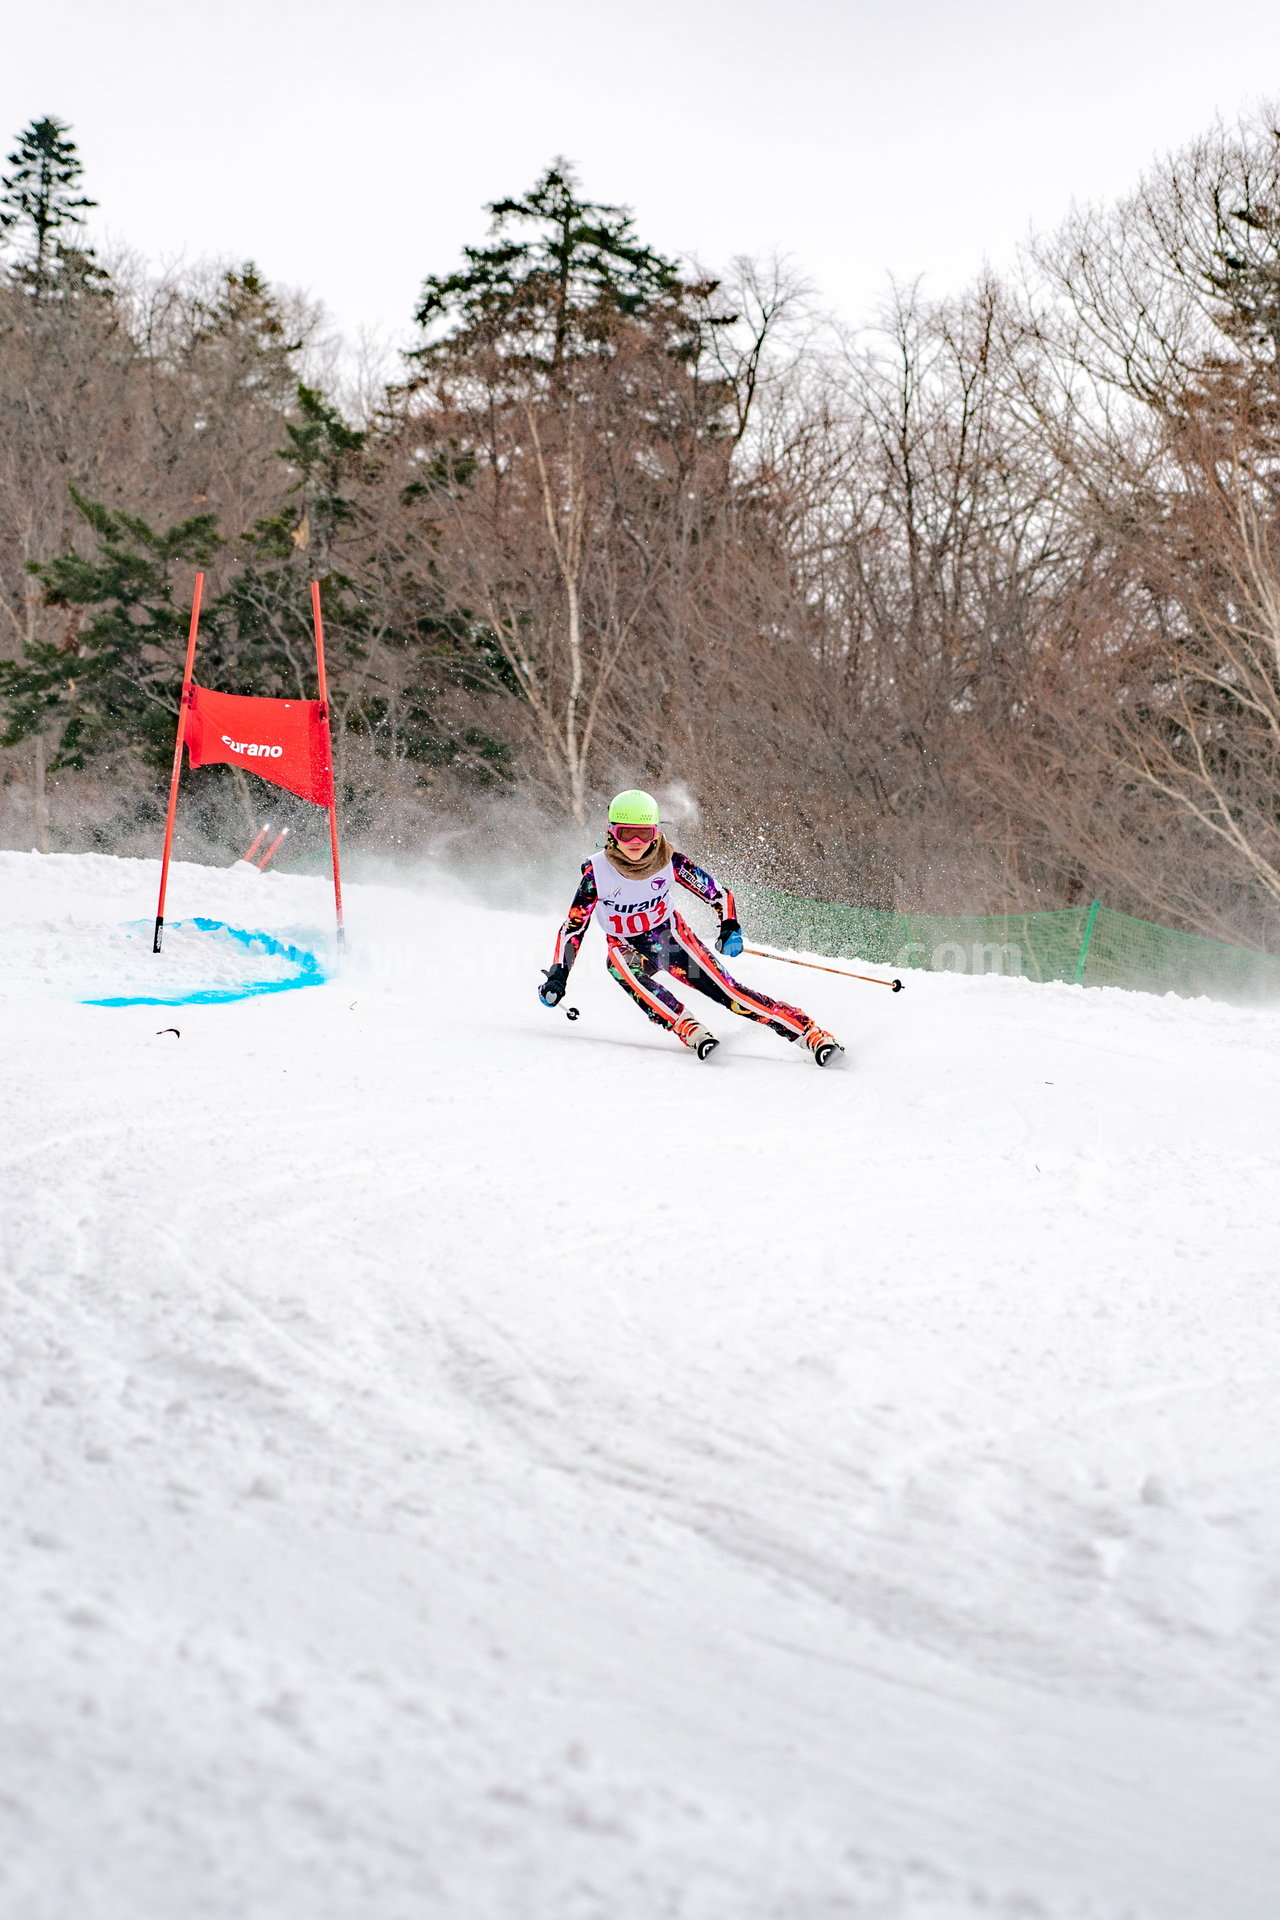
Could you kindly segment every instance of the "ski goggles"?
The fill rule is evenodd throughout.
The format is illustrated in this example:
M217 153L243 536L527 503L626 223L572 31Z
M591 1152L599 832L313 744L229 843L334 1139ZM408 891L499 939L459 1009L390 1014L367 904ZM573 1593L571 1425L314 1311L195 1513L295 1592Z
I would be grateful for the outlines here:
M619 823L610 825L610 834L616 841L641 844L648 844L656 838L658 831L657 826L637 825Z

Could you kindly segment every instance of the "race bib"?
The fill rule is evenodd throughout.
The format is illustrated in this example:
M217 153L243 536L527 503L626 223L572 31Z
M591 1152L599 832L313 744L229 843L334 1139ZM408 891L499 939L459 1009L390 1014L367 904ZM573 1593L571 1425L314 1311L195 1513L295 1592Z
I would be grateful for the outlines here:
M598 899L596 913L610 939L625 940L650 933L668 921L671 913L671 892L675 883L674 868L671 862L644 880L629 879L620 874L603 854L596 854L592 863Z

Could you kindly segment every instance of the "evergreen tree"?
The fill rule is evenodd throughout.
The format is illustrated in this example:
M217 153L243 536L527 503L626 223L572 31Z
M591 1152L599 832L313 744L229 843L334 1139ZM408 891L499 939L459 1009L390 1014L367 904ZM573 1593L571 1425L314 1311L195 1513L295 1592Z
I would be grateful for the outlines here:
M519 364L556 373L572 356L602 346L620 319L641 317L678 302L684 290L676 263L638 242L632 217L625 209L584 200L568 163L558 159L527 194L490 203L491 239L487 246L464 248L465 265L451 275L428 277L415 318L422 327L444 329L412 357L424 369L443 356L456 360L461 350L492 348Z
M56 735L51 770L132 763L160 772L171 757L186 636L191 572L210 565L223 545L213 514L194 516L160 533L139 517L106 506L72 490L76 507L98 537L93 556L70 553L29 567L44 587L46 605L68 616L59 639L26 643L19 659L0 662L0 697L6 720L0 746L13 747L42 733ZM481 785L508 779L509 749L477 725L456 726L438 711L441 689L490 686L473 624L426 582L366 580L360 585L332 570L322 581L332 699L344 730L367 737L374 751L430 768L450 766ZM316 691L308 582L318 571L306 544L308 510L349 520L353 503L337 491L336 445L354 433L311 392L312 409L284 457L301 462L313 505L261 521L245 540L248 560L231 574L223 593L205 598L196 677L225 691L310 699ZM379 669L367 668L379 588L406 602L404 625L378 624ZM407 676L396 660L415 663Z
M186 635L187 611L173 599L170 571L180 563L188 581L192 569L208 566L220 543L214 515L194 516L159 534L141 519L89 499L72 488L74 503L98 536L98 551L92 559L73 552L29 567L45 588L46 605L69 610L63 638L25 644L22 659L0 662L0 696L7 708L7 726L0 745L13 746L32 735L60 729L53 767L79 769L108 754L136 754L160 767L171 752Z
M289 559L294 552L308 552L313 576L323 579L332 571L331 546L336 533L354 520L354 502L342 489L351 472L353 459L366 444L367 432L350 427L319 391L298 382L295 395L296 421L285 421L286 444L278 454L298 476L289 491L297 503L279 515L257 522L252 544L279 559Z
M298 378L293 364L305 341L291 337L280 298L251 260L221 273L214 297L201 297L193 303L183 350L191 361L218 362L226 377L243 392L253 392L282 413L295 398Z
M29 246L17 265L20 279L38 296L47 296L64 283L92 284L107 279L88 248L69 245L61 238L65 229L83 226L84 211L98 204L77 191L84 170L66 124L48 116L35 121L20 135L17 148L7 159L12 171L0 179L0 233L25 232Z
M294 476L280 513L259 519L241 542L246 558L217 604L216 614L229 671L254 682L241 690L309 698L312 665L309 581L320 580L334 681L363 655L368 615L350 577L334 566L334 541L354 528L359 516L351 489L357 477L355 463L368 435L349 426L319 391L297 383L294 420L284 422L287 443L278 453Z
M109 755L130 754L159 765L171 747L186 630L183 606L192 569L208 565L224 544L214 514L197 515L160 532L136 515L108 507L72 488L72 500L98 539L93 557L71 552L30 568L44 588L45 605L69 612L61 640L27 644L20 660L0 663L0 693L8 723L0 744L12 746L43 730L60 732L53 766L80 769ZM244 559L219 596L207 598L201 622L200 673L211 684L229 691L293 698L315 697L308 580L322 578L335 683L360 655L364 616L347 577L332 569L333 535L356 517L353 501L343 489L345 468L365 441L313 388L296 387L296 422L285 422L288 444L279 451L295 478L281 513L258 521L240 542Z
M1232 209L1224 218L1220 245L1204 276L1211 291L1223 303L1216 317L1223 332L1247 353L1273 368L1280 367L1280 207L1261 202Z
M95 555L68 553L29 567L43 587L46 606L68 610L65 632L58 641L27 643L19 660L0 663L0 694L8 723L0 744L12 746L38 732L59 731L53 766L82 770L92 762L126 754L159 767L171 750L186 633L185 599L193 569L209 566L223 545L215 514L196 515L160 532L143 520L72 490L73 503L97 536ZM305 505L260 522L243 539L247 562L232 573L221 595L207 597L200 622L199 679L227 691L290 698L314 698L315 672L308 582L317 572ZM302 389L321 421L304 421L301 433L304 466L297 486L307 488L316 520L331 526L351 510L337 490L331 439L340 422L310 390ZM323 585L334 685L361 655L362 611L346 577L326 568ZM296 441L284 455L296 458Z
M611 694L621 663L647 644L660 592L726 496L732 440L735 392L706 351L712 330L732 323L715 302L716 283L684 280L676 263L639 241L627 210L585 200L568 165L557 161L525 196L492 203L490 244L467 248L459 271L427 280L416 316L430 337L410 358L416 372L403 410L411 475L403 498L421 510L454 603L475 608L488 657L503 664L492 685L521 698L556 782L578 819L583 819L593 754L621 716Z

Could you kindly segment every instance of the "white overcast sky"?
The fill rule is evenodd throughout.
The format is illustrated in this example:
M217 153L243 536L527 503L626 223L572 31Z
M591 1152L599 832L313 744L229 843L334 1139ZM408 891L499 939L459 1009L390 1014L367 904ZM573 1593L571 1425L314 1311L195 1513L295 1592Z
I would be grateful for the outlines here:
M484 235L483 202L525 189L554 154L572 158L591 197L630 204L648 243L717 266L738 253L786 253L816 285L824 303L852 322L867 317L892 273L940 293L1007 259L1030 226L1050 227L1078 200L1123 193L1151 158L1280 90L1280 0L922 0L908 6L889 0L650 0L646 3L405 0L49 0L8 13L0 85L0 140L45 112L69 121L82 150L98 238L126 243L153 260L253 257L269 277L316 292L343 328L401 336L425 272L450 270L463 243Z

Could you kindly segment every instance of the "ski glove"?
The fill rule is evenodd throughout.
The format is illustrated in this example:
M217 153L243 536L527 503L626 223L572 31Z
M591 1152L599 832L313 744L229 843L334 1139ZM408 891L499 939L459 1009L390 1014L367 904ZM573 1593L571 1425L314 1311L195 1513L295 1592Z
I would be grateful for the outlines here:
M719 936L716 942L716 949L732 959L740 956L743 950L743 938L738 920L726 917L721 923Z
M568 969L563 963L556 963L550 968L544 971L543 984L539 989L539 997L545 1006L553 1008L559 1004L567 989Z

